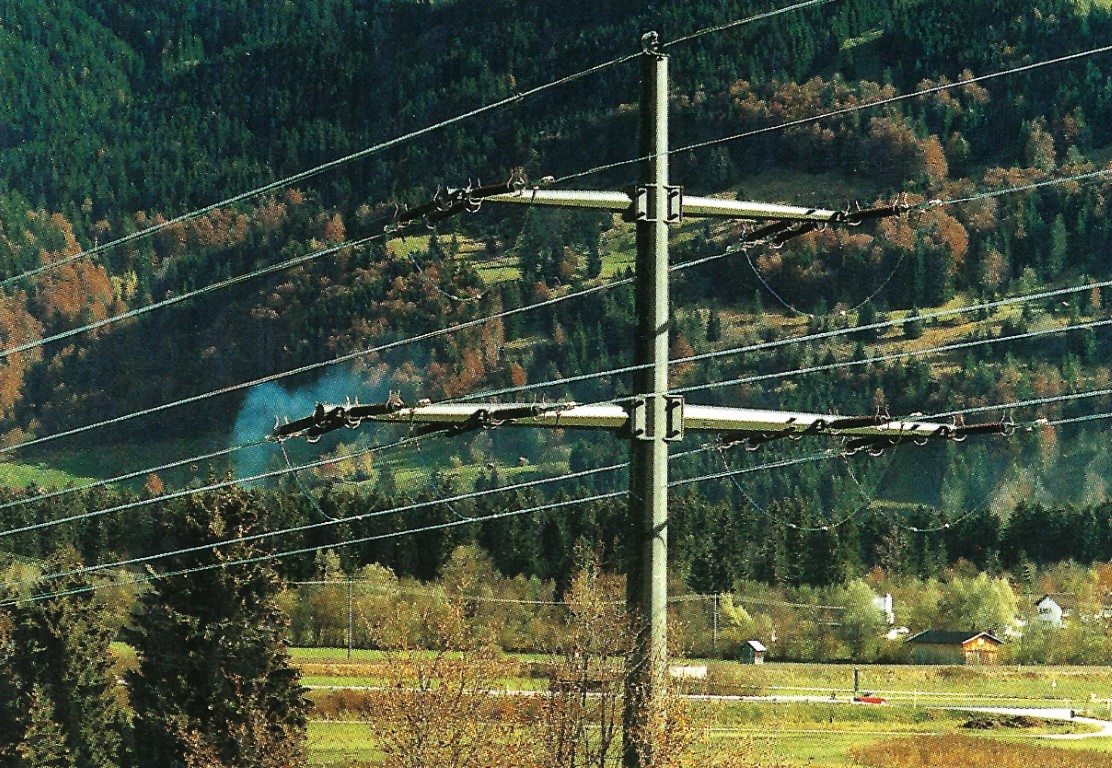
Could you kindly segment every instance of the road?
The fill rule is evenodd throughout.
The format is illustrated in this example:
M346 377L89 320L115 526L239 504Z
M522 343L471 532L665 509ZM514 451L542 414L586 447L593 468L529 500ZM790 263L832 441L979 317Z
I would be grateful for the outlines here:
M1076 716L1071 709L1046 707L987 707L963 705L949 705L933 702L923 708L952 710L1031 717L1046 720L1082 723L1095 727L1096 731L1067 734L1045 734L1040 738L1065 740L1072 740L1097 737L1112 737L1112 721ZM850 697L832 698L828 696L804 695L782 695L758 696L698 694L686 694L685 698L702 701L765 703L799 703L854 704ZM386 690L378 686L353 686L309 685L305 687L312 690ZM530 696L545 695L543 690L500 690L492 693L514 696ZM908 701L883 705L886 706L914 706ZM859 703L858 706L880 706Z

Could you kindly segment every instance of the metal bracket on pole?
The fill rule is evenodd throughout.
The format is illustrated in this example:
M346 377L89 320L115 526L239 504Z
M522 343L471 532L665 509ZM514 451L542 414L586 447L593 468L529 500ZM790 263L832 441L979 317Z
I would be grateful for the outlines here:
M678 442L683 440L684 434L684 397L680 395L664 395L665 411L666 422L664 426L663 441L668 442ZM649 397L639 397L630 401L628 409L628 438L650 442L655 438L650 432L648 423Z
M632 207L623 218L628 221L637 222L656 222L649 210L649 200L647 187L638 186L631 189L629 193L632 200ZM670 223L676 223L683 219L683 186L665 186L664 190L666 197L667 212L665 222Z
M664 442L678 442L683 440L684 434L684 397L680 395L665 395L666 428Z
M644 440L651 440L652 439L648 432L648 423L647 419L648 405L647 398L641 397L630 400L628 411L629 416L628 425L629 437L633 439Z

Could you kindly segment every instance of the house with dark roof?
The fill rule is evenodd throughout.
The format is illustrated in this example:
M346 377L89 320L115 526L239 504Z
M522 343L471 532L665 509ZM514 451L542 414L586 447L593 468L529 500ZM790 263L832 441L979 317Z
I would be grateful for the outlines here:
M919 664L956 664L983 665L999 663L999 649L1004 642L988 632L968 631L954 631L929 629L906 638L905 642L911 649L912 662Z

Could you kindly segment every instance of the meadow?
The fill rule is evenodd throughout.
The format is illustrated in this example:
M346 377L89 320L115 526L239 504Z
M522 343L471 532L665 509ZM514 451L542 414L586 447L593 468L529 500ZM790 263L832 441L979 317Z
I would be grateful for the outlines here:
M1112 766L1112 738L1100 737L1051 742L1042 736L1093 731L1085 724L967 712L951 706L1068 707L1096 717L1108 717L1112 673L1104 667L987 667L860 665L860 686L888 698L887 705L852 704L852 665L772 663L760 666L694 661L708 664L708 680L685 684L688 693L727 698L690 700L687 716L697 735L698 749L716 753L733 750L750 756L754 765L847 768L946 768L986 763L991 755L994 765L1068 768ZM373 710L372 693L342 689L346 686L376 686L386 679L387 653L356 650L349 660L345 649L294 649L293 656L307 685L337 687L311 691L315 707L309 735L312 765L343 767L374 765L378 758L372 725L366 719ZM545 656L509 656L509 673L498 681L501 688L526 692L546 689ZM833 697L833 701L793 701L796 696ZM762 701L730 699L742 695L767 697Z

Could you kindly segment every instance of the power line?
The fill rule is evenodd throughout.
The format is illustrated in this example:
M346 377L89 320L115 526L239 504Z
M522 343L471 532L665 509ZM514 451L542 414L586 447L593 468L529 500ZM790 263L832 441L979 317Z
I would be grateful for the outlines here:
M451 528L466 524L486 521L621 497L628 495L628 490L620 490L586 497L544 504L522 509L505 511L488 515L433 524L417 528L343 540L331 543L199 566L87 586L24 598L15 598L0 603L0 607L85 593L101 589L124 586L233 566L273 560L340 547ZM669 487L677 487L736 475L816 461L828 460L840 456L836 452L829 450L819 454L740 469L736 469L690 478L669 481ZM177 552L170 552L142 559L146 560L168 557L192 551L212 549L229 544L279 535L275 532L262 532L248 537L209 544ZM122 567L115 564L107 564L78 569L64 575L75 576L112 567ZM1004 409L1029 404L1029 400L986 407ZM1112 390L1103 390L1074 397L1112 394ZM44 580L62 578L59 574L49 574L38 578ZM434 500L421 503L430 506L441 503L445 500ZM330 523L316 523L306 527L319 527L341 521ZM943 415L952 415L975 410L968 409ZM343 520L357 520L358 515ZM685 455L698 452L689 450ZM1037 402L1046 402L1047 397ZM1055 399L1066 399L1070 396Z
M433 499L381 510L294 526L276 530L265 531L231 539L107 563L85 566L68 571L37 577L35 581L52 580L141 564L236 544L240 544L267 538L285 536L337 525L343 523L354 523L389 515L395 515L411 511L526 489L543 485L615 471L628 467L627 462L614 465L528 481L498 488L470 492L450 497ZM461 518L460 522L476 521L484 518ZM8 587L27 582L12 582L1 586Z
M819 315L801 310L790 303L777 291L771 285L762 274L753 260L749 249L742 249L748 264L756 277L770 294L782 305L790 311L800 316L812 319L816 319ZM901 253L892 269L879 286L858 303L846 310L847 313L852 313L857 311L874 300L891 282L899 272L911 249L907 249ZM832 311L822 315L828 317L836 314Z
M1015 401L1011 403L981 406L976 406L935 414L933 418L943 418L953 416L973 414L996 410L1008 410L1047 404L1072 401L1082 399L1112 395L1112 387L1104 389ZM1047 424L1037 421L1032 421L1025 426L1046 426Z
M771 513L754 499L737 480L735 475L731 474L728 477L733 485L751 507L762 516L776 523L791 529L803 532L828 532L838 528L854 519L872 506L872 500L837 519L815 526L794 523ZM729 466L725 458L725 450L719 450L719 455L723 468L729 472ZM826 453L816 455L824 458L832 458Z
M51 520L38 522L0 531L0 538L53 527L64 524L99 517L113 513L147 506L161 502L246 483L256 482L304 470L327 465L338 461L334 456L301 465L262 472L243 478L223 480L194 488L188 488L173 492L125 503L102 509L69 515ZM418 438L406 437L390 443L362 450L342 458L351 459L403 446Z
M918 204L916 208L929 208L942 207L959 204L1016 193L1029 191L1046 187L1106 177L1112 174L1112 168L1085 173L1077 174L1069 177L1053 179L979 193L966 197L947 200L933 200Z
M511 104L516 104L551 88L569 83L606 69L633 60L642 54L639 52L618 57L460 114L428 126L362 149L284 178L222 200L116 239L0 281L0 287L6 287L15 282L42 274L78 260L154 234L167 228L190 221L225 207L282 189L348 163L382 152L439 130Z
M678 365L721 357L743 354L859 333L902 326L907 318L880 321L860 326L843 328L695 354L670 360L668 365ZM1021 304L1089 291L1101 288L1112 287L1112 280L1071 287L1044 291L921 314L918 319L923 322L972 312ZM646 367L642 365L629 365L610 369L565 377L561 379L495 389L454 398L450 401L465 401L487 398L635 372ZM676 265L681 268L686 262ZM677 393L687 390L672 390Z
M66 488L18 499L0 504L0 511L29 504L44 501L74 493L86 491L129 480L189 464L200 463L246 449L266 444L267 439L260 439L211 452L127 473L85 484Z
M275 264L253 270L243 274L127 311L40 339L0 351L0 359L40 347L125 320L143 315L219 290L246 282L255 278L293 268L319 258L362 246L374 241L385 238L388 233L381 233L320 250Z
M1047 422L1047 426L1057 426L1105 419L1112 418L1112 412L1103 412L1105 413L1092 414L1087 416L1075 417L1052 420Z
M1033 63L939 85L904 94L869 101L811 116L696 143L669 150L668 155L683 153L802 125L867 109L899 102L984 81L1046 67L1112 51L1112 45L1109 45ZM654 155L644 155L636 158L599 165L589 169L557 178L554 183L560 183L651 159Z
M734 20L714 26L701 29L660 45L661 50L710 34L718 33L750 23L813 6L824 5L836 0L807 0L792 5L747 17Z
M475 518L432 524L418 528L344 540L330 544L312 546L275 553L270 553L218 563L214 563L162 573L155 573L124 580L119 580L97 585L92 585L24 598L14 598L0 603L0 607L8 607L13 605L96 591L102 588L117 587L143 583L160 579L193 574L225 567L250 564L317 552L323 550L447 529L475 522L481 522L616 498L628 495L627 489L580 498L550 503L527 508L506 511Z
M680 394L754 382L787 378L813 373L860 366L868 366L876 363L973 348L975 347L1016 341L1097 328L1112 325L1112 318L1067 326L1050 328L1004 336L984 338L941 346L912 350L903 350L888 354L806 367L785 371L746 376L733 379L672 389L672 394Z
M281 536L396 514L463 501L606 473L628 468L628 461L616 464L566 473L554 477L540 478L500 487L465 493L454 496L417 502L388 509L337 518L324 515L326 521L306 524L268 531L209 544L104 564L99 564L37 578L49 580L149 562L156 560L233 544ZM286 473L295 473L311 468L337 462L336 456L326 459L270 473L183 491L176 495L165 495L142 501L138 505L152 504L160 501L222 488L241 483L252 482ZM32 527L38 529L96 517L136 506L130 503L38 524ZM671 455L670 460L675 460L702 452L705 447ZM394 448L417 439L410 437L377 449ZM26 528L0 531L0 537L25 532ZM369 450L345 456L342 460L355 458L373 451ZM5 587L27 582L12 582L0 586ZM476 519L456 515L466 522Z
M317 551L456 527L469 522L481 522L576 505L593 501L628 496L628 490L618 490L578 499L552 502L523 509L502 511L479 517L451 520L426 526L353 539L347 539L318 546L267 553L263 555L163 573L152 573L148 576L57 592L50 594L0 602L0 607L15 605L20 602L70 596L102 588L132 585L155 579L189 575L196 572L295 556ZM37 577L36 581L51 580L147 562L279 535L283 533L332 526L338 522L353 521L423 507L437 506L444 502L479 497L523 487L527 484L519 482L517 486L471 492L456 498L430 500L412 505L329 521L312 523L285 531L264 531L247 536L164 552L151 556L79 568ZM617 465L580 472L545 481L563 480L605 471L611 471L628 466L628 461ZM752 472L789 466L802 460L793 460L733 471L737 473ZM671 486L682 486L688 483L718 478L721 474L699 478L672 481ZM27 583L23 581L14 581L1 587L5 588ZM698 451L694 450L684 452L684 457ZM540 481L528 481L538 486Z
M633 278L623 278L526 305L392 342L342 355L328 360L310 364L199 394L52 434L27 440L8 446L0 447L0 455L20 449L87 432L178 407L191 404L256 386L351 361L359 358L453 333L490 322L577 298L601 292L633 283Z

